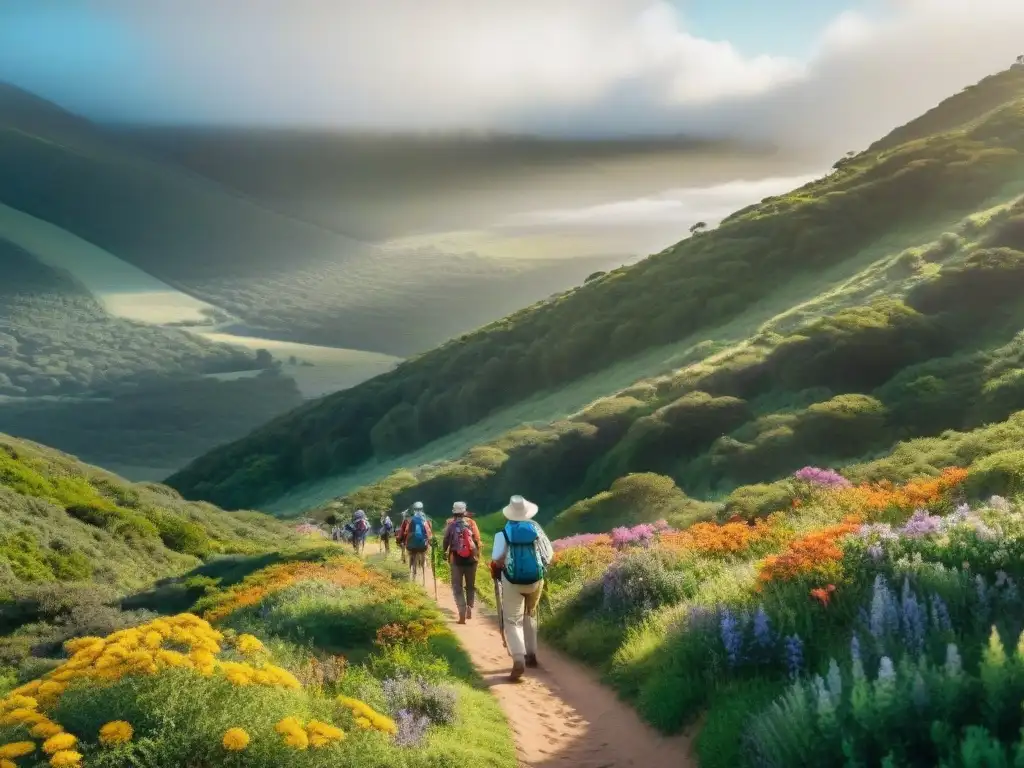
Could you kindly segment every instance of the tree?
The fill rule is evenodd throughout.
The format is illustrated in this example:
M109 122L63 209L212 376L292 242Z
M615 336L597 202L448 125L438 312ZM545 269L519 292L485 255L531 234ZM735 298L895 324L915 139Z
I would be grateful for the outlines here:
M691 235L696 235L706 231L708 225L704 221L699 221L690 227L689 231Z

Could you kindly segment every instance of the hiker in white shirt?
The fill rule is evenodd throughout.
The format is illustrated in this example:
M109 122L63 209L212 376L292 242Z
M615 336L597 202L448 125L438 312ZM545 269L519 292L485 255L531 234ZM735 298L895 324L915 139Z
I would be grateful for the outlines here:
M542 593L544 572L553 559L554 553L550 542L540 526L531 519L538 513L538 505L527 501L521 496L513 496L502 512L508 521L503 529L495 536L490 566L492 578L501 580L502 610L506 643L514 662L510 680L518 682L527 667L537 667L537 633L536 610Z

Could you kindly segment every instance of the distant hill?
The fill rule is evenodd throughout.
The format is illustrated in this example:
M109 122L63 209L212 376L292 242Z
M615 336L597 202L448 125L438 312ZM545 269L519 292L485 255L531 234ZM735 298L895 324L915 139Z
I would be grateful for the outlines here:
M829 176L733 214L717 228L447 343L353 389L323 398L201 458L167 480L187 496L210 499L230 507L278 502L278 507L315 504L386 475L391 468L431 462L428 466L392 477L390 490L424 495L429 485L439 500L454 494L486 507L525 483L547 502L564 506L601 490L628 472L666 473L690 495L709 496L786 471L788 464L815 452L840 459L882 449L901 436L927 434L1005 416L1015 403L1011 381L999 378L1015 360L1016 292L1007 292L981 306L982 286L1014 286L1020 259L1020 175L1024 161L1024 71L1001 72L946 102L926 119L859 155L843 158ZM937 383L931 412L912 393ZM620 394L566 420L559 420L618 390ZM493 439L525 419L541 423Z

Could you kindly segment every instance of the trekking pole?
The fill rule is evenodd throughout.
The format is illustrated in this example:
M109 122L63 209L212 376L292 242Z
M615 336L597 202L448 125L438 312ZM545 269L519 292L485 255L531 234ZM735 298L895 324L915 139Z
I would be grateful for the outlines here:
M496 605L498 618L499 633L504 647L507 653L511 656L504 633L503 602L502 590L500 578L493 578L494 584Z
M437 581L436 566L437 568L436 544L433 540L431 543L432 561L432 569L434 590L435 602L438 598Z

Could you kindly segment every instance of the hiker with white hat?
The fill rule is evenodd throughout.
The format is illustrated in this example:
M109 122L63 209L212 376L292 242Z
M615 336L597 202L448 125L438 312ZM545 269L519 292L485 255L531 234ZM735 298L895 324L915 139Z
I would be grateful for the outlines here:
M408 509L401 511L401 522L395 536L396 543L398 544L400 550L401 560L403 564L407 562L407 553L404 540L403 531L407 530L407 523L409 516L409 510Z
M442 543L442 551L450 566L453 594L459 614L458 624L465 624L467 619L471 619L475 600L475 585L481 542L479 530L475 522L468 516L466 503L459 501L454 503L451 517L447 522Z
M552 545L540 526L532 518L538 513L538 506L517 495L512 497L508 506L503 509L503 515L508 521L502 531L495 536L490 567L492 577L500 588L500 617L503 625L505 642L514 661L510 677L511 681L519 681L527 667L537 667L537 633L536 610L542 593L544 574L554 555Z

